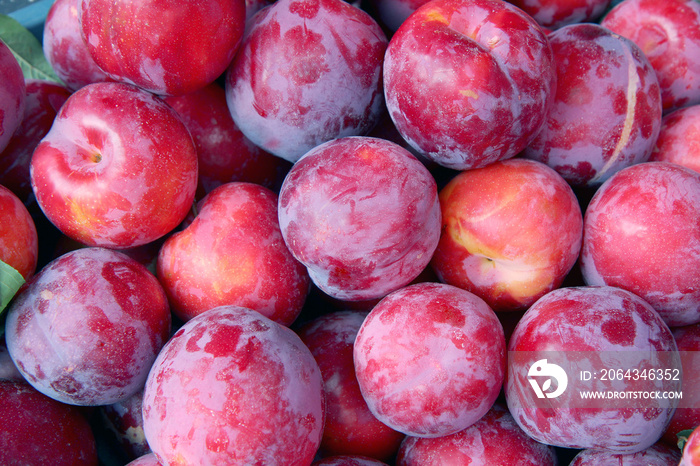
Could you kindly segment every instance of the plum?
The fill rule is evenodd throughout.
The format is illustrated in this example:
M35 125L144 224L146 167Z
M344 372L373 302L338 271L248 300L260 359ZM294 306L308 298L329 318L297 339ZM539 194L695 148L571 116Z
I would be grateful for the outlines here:
M324 394L326 402L326 419L319 453L324 456L352 455L369 457L383 461L389 461L396 453L405 435L392 429L377 419L371 412L362 396L355 372L353 357L354 341L367 313L354 311L338 311L321 316L306 324L298 330L299 336L313 354L320 368L324 383Z
M438 283L419 283L402 288L388 295L374 307L363 323L357 335L354 347L354 362L357 379L363 396L371 412L381 421L396 430L415 437L438 437L456 433L474 424L491 409L502 388L506 361L504 332L495 312L479 297L467 291L450 285Z
M284 177L292 164L269 153L254 144L243 134L232 119L226 100L225 92L222 86L215 82L188 94L168 97L164 99L181 117L194 139L198 156L199 190L200 198L222 184L229 182L238 181L257 183L275 191L279 190Z
M663 117L660 132L649 161L656 161L669 162L684 166L700 173L700 104L682 108L669 113Z
M513 466L555 466L557 462L554 449L536 441L523 432L503 405L496 403L482 418L469 427L454 434L436 438L407 437L401 445L396 462L397 466L440 466L450 464L463 464Z
M52 81L33 79L26 79L25 109L22 121L15 135L5 149L0 154L0 183L18 196L25 205L37 211L35 197L31 186L30 173L30 165L32 154L37 146L50 129L60 108L72 92L64 86Z
M226 78L226 95L232 117L242 132L257 145L269 152L291 162L296 162L303 154L322 143L338 137L363 135L375 125L383 108L381 77L382 63L388 39L371 15L341 0L278 0L254 16L246 31L240 51L229 68Z
M585 283L589 285L606 285L620 287L639 295L653 306L670 326L688 325L700 322L700 277L696 272L700 266L700 230L696 227L700 221L700 174L688 168L668 162L647 162L625 168L610 178L598 189L588 205L584 217L584 227L580 266Z
M0 403L3 407L0 411L0 465L9 466L42 465L63 466L98 466L98 459L96 441L87 418L77 407L61 403L42 394L24 382L12 382L0 380Z
M634 453L648 448L660 439L670 420L679 401L675 394L680 391L681 359L670 329L650 304L631 292L610 286L581 286L556 289L542 297L529 308L516 326L509 342L508 372L506 377L505 394L508 407L514 419L523 430L537 441L560 447L581 449L588 448L602 449L618 453ZM606 397L590 398L591 393L602 393Z
M580 452L575 456L569 466L675 466L679 463L681 456L677 448L671 447L657 443L639 452L634 453L622 454L596 449L587 449Z
M230 182L216 188L199 203L198 214L186 228L169 237L158 252L157 275L169 298L174 313L184 321L217 306L234 304L255 310L275 321L288 326L292 324L301 311L310 288L310 279L304 266L293 257L284 240L279 226L277 212L278 196L269 189L257 184L242 182Z
M106 72L100 68L92 57L82 36L79 11L81 4L81 0L55 0L49 9L44 22L42 41L44 55L56 74L67 88L74 91L88 84L112 80Z
M403 22L391 39L385 55L383 74L386 105L398 131L409 144L425 157L448 168L463 170L481 167L493 162L514 157L528 145L544 125L546 114L553 102L556 85L556 74L551 47L543 31L533 18L515 6L502 0L434 0L424 4Z
M195 91L216 80L226 70L237 51L244 32L246 16L246 0L202 0L194 2L163 2L159 0L143 0L136 2L125 0L80 0L79 21L83 39L92 58L112 79L133 84L158 95L180 95Z
M172 465L209 464L226 465L259 464L310 465L321 441L325 415L321 373L313 355L294 332L252 310L237 306L221 306L207 311L188 321L177 331L159 354L146 383L143 402L144 431L151 449L162 463Z
M170 334L171 318L166 295L156 278L142 265L122 253L102 248L83 248L63 255L42 268L18 295L9 308L6 324L6 340L10 355L23 376L35 388L49 397L68 404L94 406L114 403L127 399L142 388L152 364Z
M557 74L557 89L553 106L547 115L545 126L524 151L524 156L543 162L553 168L574 186L598 186L620 169L649 159L660 131L662 116L661 92L656 74L645 55L635 43L596 24L573 24L558 29L547 36L554 52Z
M440 230L440 210L436 182L429 172L409 151L394 143L382 139L356 136L341 138L322 144L308 152L291 169L282 186L279 197L279 220L283 237L293 255L307 267L311 279L322 291L335 298L352 301L375 299L408 284L426 268L439 240Z
M555 170L540 162L518 158L493 163L484 167L464 171L455 176L440 192L443 228L440 241L431 261L432 266L441 281L467 290L481 297L496 311L523 311L546 293L560 286L577 261L581 246L583 227L582 211L571 187Z
M604 16L600 23L604 27L635 42L648 58L658 77L660 85L664 112L668 112L686 106L700 103L700 61L696 60L700 53L700 4L694 0L625 0L618 4Z

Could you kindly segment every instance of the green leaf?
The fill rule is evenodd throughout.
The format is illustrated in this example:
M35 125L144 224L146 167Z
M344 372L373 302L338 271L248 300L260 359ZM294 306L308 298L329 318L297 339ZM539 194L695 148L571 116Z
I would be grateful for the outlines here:
M0 313L1 315L19 289L25 282L24 278L15 268L0 260Z
M45 57L43 51L42 46L37 38L27 29L20 23L12 17L5 15L0 15L0 38L11 50L14 55L17 59L24 73L25 79L39 79L53 81L62 84L61 80L57 77L53 69Z
M677 436L678 442L677 440L677 444L680 450L683 451L686 443L693 431L693 429L687 429L689 430L685 430L678 432Z

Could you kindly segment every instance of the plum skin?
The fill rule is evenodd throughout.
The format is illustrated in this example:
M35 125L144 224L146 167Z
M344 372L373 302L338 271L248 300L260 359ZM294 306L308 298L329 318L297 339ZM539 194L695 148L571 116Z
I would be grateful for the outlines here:
M196 191L198 171L197 152L191 135L177 113L157 96L129 84L103 82L86 85L72 94L61 107L50 130L35 149L30 164L30 180L38 203L48 219L65 235L87 245L121 249L147 244L172 231L185 217L192 206Z
M584 366L600 369L633 359L636 366L658 368L658 360L663 360L664 367L680 367L680 356L670 329L650 304L631 292L611 286L581 286L556 289L541 298L528 309L516 326L508 345L509 357L505 393L508 408L519 426L530 436L543 443L568 448L595 448L620 453L635 453L649 447L660 439L674 412L677 400L643 400L643 405L618 401L590 402L582 407L571 377L563 398L551 398L542 403L538 403L528 379L528 370L534 359L557 354L562 365L572 364L572 371ZM596 381L594 390L649 390L645 380L636 381L625 380L619 385L609 381ZM673 381L664 384L663 389L680 390L680 383ZM654 389L660 389L660 381L654 381Z
M162 463L173 465L206 464L230 465L247 464L264 464L307 465L311 463L321 441L325 412L320 370L310 351L292 330L274 322L255 311L237 306L221 306L209 310L191 319L180 328L162 350L152 368L145 386L143 404L144 430L149 446Z
M536 21L515 6L501 0L473 0L466 2L451 0L434 0L423 5L403 22L391 39L385 55L383 73L386 105L400 135L423 156L441 165L458 170L477 168L515 156L533 139L544 123L546 114L552 103L557 84L552 50L544 33Z
M465 290L446 284L426 282L407 286L388 295L374 307L363 323L356 337L354 349L355 371L360 388L370 410L376 417L389 426L410 436L423 437L437 437L453 434L472 425L488 412L500 392L503 383L506 359L504 331L494 311L479 297Z
M102 248L83 248L63 255L42 268L19 294L9 308L6 324L6 340L10 356L26 380L35 388L49 397L68 404L91 406L110 404L127 399L142 388L152 364L170 333L171 317L165 292L153 274L144 266L122 253Z
M317 145L335 138L366 134L378 121L383 108L382 79L382 63L388 40L378 24L369 14L341 0L280 0L256 14L248 26L239 51L228 70L226 77L226 97L233 119L246 137L265 150L292 163Z
M373 137L346 137L324 143L309 151L292 167L280 190L278 214L283 237L292 254L307 267L311 279L322 291L337 299L356 301L379 298L411 282L425 269L438 243L440 234L440 210L436 182L428 170L408 151L395 143Z
M586 208L580 264L584 282L589 285L607 285L623 288L636 294L651 304L669 326L691 325L700 321L700 278L696 272L700 263L700 232L696 226L700 220L700 173L685 167L667 162L653 161L630 166L616 173L598 189Z

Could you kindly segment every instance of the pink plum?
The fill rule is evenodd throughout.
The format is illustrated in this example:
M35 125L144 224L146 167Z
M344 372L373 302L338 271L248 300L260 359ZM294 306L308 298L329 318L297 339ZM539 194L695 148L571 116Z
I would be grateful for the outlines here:
M459 170L481 167L493 162L515 156L527 146L544 124L546 114L553 100L556 86L556 74L551 47L542 29L531 17L515 6L500 0L433 0L423 5L406 20L391 38L384 62L384 89L387 107L397 129L406 141L425 157L447 167Z
M49 132L33 152L30 168L30 178L38 204L51 222L66 235L86 245L116 248L127 248L150 243L170 232L182 221L192 207L197 185L197 153L192 137L177 113L159 98L132 85L106 82L87 85L72 94L60 109Z
M40 142L48 133L60 108L72 93L66 87L52 81L27 79L26 84L25 109L23 118L19 128L7 147L0 154L0 183L12 191L29 207L36 208L34 194L31 187L30 170L31 159L34 151Z
M196 91L184 95L168 97L164 99L178 113L189 130L194 140L198 155L200 198L221 184L237 181L257 183L277 191L292 164L265 151L252 143L237 127L229 112L224 89L217 83L212 83Z
M700 3L694 0L624 0L602 18L601 25L620 35L628 38L636 43L648 58L657 74L661 89L663 108L666 112L686 106L700 103L700 62L697 58L700 54Z
M64 404L45 396L24 382L10 382L0 380L0 403L3 407L0 411L0 463L4 466L47 465L58 466L98 466L97 446L90 424L78 408Z
M383 104L381 81L382 62L387 43L386 37L374 19L363 11L341 0L279 0L255 16L249 25L240 50L228 71L226 81L227 100L233 119L244 134L253 142L267 151L291 162L296 162L303 154L322 143L338 137L363 135L376 124Z
M700 231L697 227L700 222L700 173L678 165L666 162L648 162L625 168L606 181L594 195L585 212L583 239L580 264L584 280L588 285L608 285L626 289L640 296L652 305L670 326L688 325L700 322L700 276L696 273L700 265Z
M324 394L326 402L326 419L323 436L319 451L322 456L348 455L369 457L388 462L396 453L405 435L392 429L377 419L371 412L362 396L355 372L353 357L354 341L367 313L352 311L338 311L321 316L306 324L298 332L299 336L313 354L320 368L324 382Z
M700 372L696 370L696 365L699 360L696 355L700 355L700 323L692 325L671 328L678 349L681 354L681 360L684 368L682 384L683 400L675 412L662 438L669 444L675 446L678 442L680 432L691 430L700 425L700 392L697 388L700 384Z
M126 466L161 466L164 464L159 461L157 456L152 452L141 456L129 462Z
M589 448L602 449L618 453L634 453L648 448L660 439L678 403L674 397L590 399L582 397L584 392L619 393L676 392L680 390L680 377L681 361L672 333L659 315L647 302L631 292L615 287L582 286L556 289L541 298L528 309L516 327L509 342L508 372L506 377L505 394L509 410L517 423L528 435L540 442L559 447L581 449ZM669 378L624 377L627 369L640 374L644 371L668 370ZM620 377L606 377L603 372L609 369L622 371ZM583 370L592 374L587 380L578 375ZM539 384L540 395L532 388Z
M88 84L97 82L110 81L108 74L99 67L90 54L82 36L80 21L80 14L81 0L54 0L45 18L42 40L44 55L56 74L68 89L74 91Z
M310 279L304 266L294 258L286 245L279 227L277 212L278 197L270 189L253 183L231 182L217 187L199 203L197 217L183 230L175 233L166 240L158 254L157 275L168 295L174 314L185 321L211 308L223 305L238 305L257 311L275 321L288 326L293 323L301 311L309 291Z
M212 82L222 75L238 50L245 26L246 12L245 0L203 0L195 2L166 2L159 0L142 0L138 2L127 0L81 0L79 11L81 33L89 53L97 64L113 79L133 84L157 94L176 95L192 92Z
M577 261L580 252L583 226L582 213L573 190L557 172L540 162L522 159L510 159L459 173L440 192L443 225L441 238L431 263L440 281L465 289L481 297L496 311L511 311L524 310L546 293L560 286Z
M142 388L152 364L170 334L171 318L165 293L156 279L145 267L121 253L101 248L84 248L66 254L44 266L15 298L9 309L6 324L7 347L13 360L24 377L36 389L48 396L64 403L86 406L111 404L127 399Z
M554 31L548 37L554 53L557 72L557 90L553 106L547 116L544 128L524 151L524 156L548 164L574 186L597 186L622 168L649 160L660 130L662 115L661 93L655 72L644 54L635 43L596 24L573 24Z
M681 460L678 466L700 466L700 426L696 426L692 431L690 435L689 435L683 448Z
M426 268L437 245L440 233L440 212L436 182L424 166L409 152L397 144L377 138L347 137L321 144L309 152L293 166L283 184L279 198L279 217L282 234L292 254L307 267L312 280L322 291L337 299L355 301L379 298L411 282Z
M596 449L586 449L577 454L572 461L569 466L677 466L681 458L681 456L677 448L670 447L657 443L639 452L634 453L622 454Z
M480 420L469 427L454 434L436 438L407 437L402 444L396 462L396 466L439 466L452 464L468 465L531 466L556 466L557 462L554 449L536 441L522 431L505 407L499 404L495 404Z
M676 110L665 115L662 120L662 124L650 161L663 161L678 164L700 172L700 104Z
M144 429L148 443L161 463L171 465L210 464L222 465L261 464L310 465L320 444L324 421L324 403L320 370L311 353L293 331L268 319L255 311L235 306L222 306L205 312L192 319L177 331L158 356L146 383L143 404Z
M142 414L143 398L143 390L140 390L130 397L122 401L115 403L101 406L98 408L102 425L106 428L106 432L110 434L126 457L133 460L146 454L150 453L150 448L147 443L143 429L143 418Z
M18 197L8 189L0 185L0 260L15 269L26 281L35 273L38 262L39 244L38 234L35 223L28 210Z
M354 348L354 362L357 379L363 396L371 412L381 421L396 430L415 437L439 437L456 433L472 425L490 410L500 392L504 379L506 356L503 329L493 310L480 298L469 292L450 285L435 283L422 283L405 287L390 294L377 304L364 321L357 335Z

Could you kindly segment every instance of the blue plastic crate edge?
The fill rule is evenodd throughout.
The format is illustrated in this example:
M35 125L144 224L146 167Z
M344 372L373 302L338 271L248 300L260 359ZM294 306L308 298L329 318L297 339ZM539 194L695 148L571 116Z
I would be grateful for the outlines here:
M8 15L16 20L35 35L40 42L42 41L45 20L48 13L55 0L40 0L15 11L8 14Z

